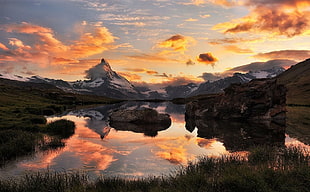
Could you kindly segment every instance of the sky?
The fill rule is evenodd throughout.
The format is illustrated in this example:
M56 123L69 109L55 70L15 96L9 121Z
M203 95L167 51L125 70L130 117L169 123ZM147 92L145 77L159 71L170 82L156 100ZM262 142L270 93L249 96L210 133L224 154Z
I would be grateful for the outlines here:
M136 84L184 84L190 82L201 82L230 74L237 71L248 70L255 65L255 69L269 64L282 66L287 68L294 63L310 58L310 0L154 0L0 0L0 72L25 76L39 75L39 76L70 81L87 79L84 72L100 63L101 58L105 58L110 64L113 70Z

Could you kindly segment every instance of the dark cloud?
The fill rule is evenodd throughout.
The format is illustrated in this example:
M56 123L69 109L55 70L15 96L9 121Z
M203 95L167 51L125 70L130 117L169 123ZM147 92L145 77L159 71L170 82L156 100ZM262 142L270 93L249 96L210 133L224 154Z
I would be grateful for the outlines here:
M186 65L195 65L195 62L193 60L189 59L186 63Z
M212 81L210 82L215 81L221 79L223 76L221 74L217 74L209 73L206 72L204 73L199 77L205 80L206 81Z
M310 50L282 50L278 51L274 51L265 53L260 53L254 56L255 58L266 59L286 59L297 60L299 61L304 60L308 58L310 58Z
M281 67L286 68L292 65L296 64L296 61L290 60L269 60L271 61L263 62L256 62L241 66L233 68L225 72L243 72L254 71L271 69L275 67Z
M201 62L202 63L209 64L213 66L215 65L213 64L219 60L210 53L203 53L199 55L197 59L197 61Z
M211 39L207 42L212 45L231 44L241 43L248 42L254 42L260 40L257 38L238 38L234 37L236 38L231 38L215 39Z
M166 40L164 41L167 42L171 42L181 40L185 40L185 37L181 35L177 34L175 35L174 35Z

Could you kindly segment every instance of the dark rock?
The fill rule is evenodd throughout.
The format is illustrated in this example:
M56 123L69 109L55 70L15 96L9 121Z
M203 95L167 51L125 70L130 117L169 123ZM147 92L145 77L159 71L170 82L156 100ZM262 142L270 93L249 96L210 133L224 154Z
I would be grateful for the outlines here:
M111 121L110 126L117 130L124 131L131 131L137 133L142 133L146 136L153 137L157 136L159 131L165 130L171 126L169 125L164 125L156 123L154 124L140 124L124 122L112 122Z
M164 125L169 127L171 124L171 120L169 115L167 114L160 114L155 110L148 108L144 108L140 109L130 110L129 109L113 111L109 116L110 120L110 123L117 122L127 123L140 124L159 124Z
M213 95L207 95L195 101L192 101L186 104L186 111L185 115L187 119L192 118L197 119L201 118L205 119L240 120L254 120L258 121L263 120L273 120L277 121L285 119L286 106L286 88L282 85L277 84L276 79L257 79L245 84L233 84L224 90L225 93Z

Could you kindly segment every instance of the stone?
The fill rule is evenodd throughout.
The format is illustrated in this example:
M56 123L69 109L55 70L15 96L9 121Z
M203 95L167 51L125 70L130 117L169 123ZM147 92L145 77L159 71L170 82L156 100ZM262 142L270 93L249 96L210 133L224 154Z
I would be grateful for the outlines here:
M170 127L171 123L170 114L162 114L157 112L156 110L148 108L143 108L141 109L136 109L132 110L128 109L123 109L114 111L109 115L110 123L116 122L123 123L144 124L159 124Z

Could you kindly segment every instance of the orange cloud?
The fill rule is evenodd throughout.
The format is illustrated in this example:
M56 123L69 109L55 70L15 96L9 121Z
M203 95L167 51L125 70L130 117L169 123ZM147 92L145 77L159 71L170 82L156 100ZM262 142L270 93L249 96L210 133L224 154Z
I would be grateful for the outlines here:
M125 68L125 70L134 72L139 73L146 73L150 75L155 75L159 73L156 71L143 68Z
M281 35L289 37L306 34L309 32L310 25L310 21L308 18L310 17L310 13L305 7L309 6L310 2L307 0L286 0L282 1L276 0L249 0L245 5L250 7L251 11L249 15L239 19L234 20L230 22L223 23L217 24L212 28L216 30L221 29L226 33L239 33L243 32L262 33L260 32L268 33L272 35Z
M197 19L190 18L185 20L184 21L190 22L194 22L199 20Z
M0 49L7 51L9 50L5 45L0 42Z
M282 50L278 51L274 51L265 53L260 53L254 56L253 57L261 59L289 59L299 61L304 60L310 58L310 50Z
M196 43L195 39L191 37L186 37L179 34L176 34L162 42L158 44L158 47L163 48L169 48L173 49L173 51L184 53L187 49L190 46Z
M250 49L242 48L241 48L237 46L233 45L227 45L229 46L225 46L225 49L232 52L243 54L249 54L254 52Z
M20 38L9 38L9 44L13 47L9 49L8 47L1 43L0 49L1 48L7 51L1 54L1 60L6 62L13 61L12 65L19 65L18 62L36 64L41 67L49 67L49 71L58 70L65 67L72 67L72 64L78 64L78 59L83 58L100 53L106 50L117 48L113 43L116 38L109 32L107 28L98 26L89 26L88 32L83 33L79 39L70 44L65 44L56 38L52 29L40 26L25 22L18 24L9 24L0 26L0 30L3 30L9 33L13 32L20 36ZM25 37L21 34L27 34L35 41L27 42L29 38L21 39ZM25 42L29 43L27 46Z
M179 60L174 59L170 59L158 54L159 53L155 54L148 54L140 53L142 54L134 55L126 56L129 58L141 60L154 61L173 61L175 62Z
M142 79L142 77L140 75L134 74L130 72L119 72L117 73L124 77L131 82L134 81L141 81Z
M201 62L202 63L209 64L213 66L214 66L215 62L216 62L219 60L210 53L203 53L199 55L197 59L197 61Z

